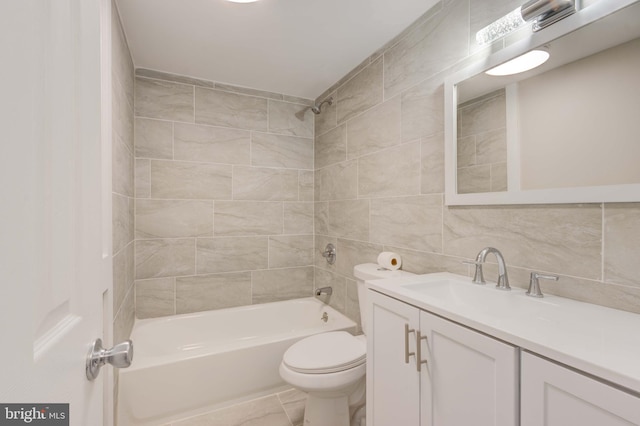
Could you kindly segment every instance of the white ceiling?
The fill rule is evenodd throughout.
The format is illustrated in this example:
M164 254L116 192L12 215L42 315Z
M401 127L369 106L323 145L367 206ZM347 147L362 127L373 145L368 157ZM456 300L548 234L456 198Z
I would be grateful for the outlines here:
M262 0L255 3L239 4L221 0L117 0L117 2L136 68L145 68L273 92L314 99L379 48L399 33L437 2L437 0Z

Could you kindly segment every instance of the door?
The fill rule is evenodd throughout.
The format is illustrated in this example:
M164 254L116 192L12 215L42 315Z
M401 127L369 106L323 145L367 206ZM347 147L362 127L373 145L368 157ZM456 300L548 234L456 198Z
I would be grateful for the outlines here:
M545 360L529 353L522 353L522 391L521 426L564 426L569 425L592 426L623 426L640 425L640 398L554 363Z
M418 426L420 418L420 401L419 376L416 365L416 332L419 325L419 309L376 292L368 290L369 335L367 341L367 426L394 426L399 425Z
M423 337L421 355L428 363L422 368L421 381L421 426L458 426L463 425L486 426L513 426L518 424L519 416L519 380L518 369L519 349L502 342L424 311L420 311L420 330Z
M0 404L20 403L25 412L37 406L38 416L66 417L71 425L98 425L111 423L110 410L103 410L104 404L110 406L108 370L92 383L85 376L85 360L93 340L101 336L110 344L110 290L111 283L110 130L110 43L110 3L102 0L10 0L0 2L0 52L2 59L0 114L2 133L0 161L1 202L0 239L0 277L2 281L0 301L2 348L0 352ZM40 407L55 403L70 404L70 414L60 407ZM14 411L0 409L0 423Z

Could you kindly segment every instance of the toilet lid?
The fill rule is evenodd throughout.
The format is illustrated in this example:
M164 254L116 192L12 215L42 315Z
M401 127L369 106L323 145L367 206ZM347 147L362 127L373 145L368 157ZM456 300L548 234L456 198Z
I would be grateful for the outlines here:
M319 374L343 371L355 367L364 363L366 359L366 342L353 336L346 331L337 331L318 334L304 339L292 345L285 353L283 357L283 363L292 370L303 373Z

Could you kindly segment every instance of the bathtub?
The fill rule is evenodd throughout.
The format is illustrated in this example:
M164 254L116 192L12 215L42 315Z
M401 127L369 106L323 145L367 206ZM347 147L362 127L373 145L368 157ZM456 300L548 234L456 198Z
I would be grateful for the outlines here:
M306 298L151 319L138 320L133 329L131 338L134 343L134 359L130 368L120 370L118 400L118 426L157 425L202 413L287 388L278 373L278 367L287 348L302 338L325 331L344 330L354 333L357 325L348 318L315 298ZM324 311L329 315L326 323L322 318Z

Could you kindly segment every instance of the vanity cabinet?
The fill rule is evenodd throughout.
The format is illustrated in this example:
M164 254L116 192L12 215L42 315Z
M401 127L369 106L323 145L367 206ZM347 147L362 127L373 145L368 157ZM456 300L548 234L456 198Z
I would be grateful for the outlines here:
M518 380L519 350L515 347L444 319L405 303L369 290L370 303L367 370L367 426L382 426L406 425L443 426L475 425L510 426L517 424L519 415Z
M592 426L619 426L640 425L640 398L575 371L526 352L522 352L521 390L521 426L564 426L569 425Z

